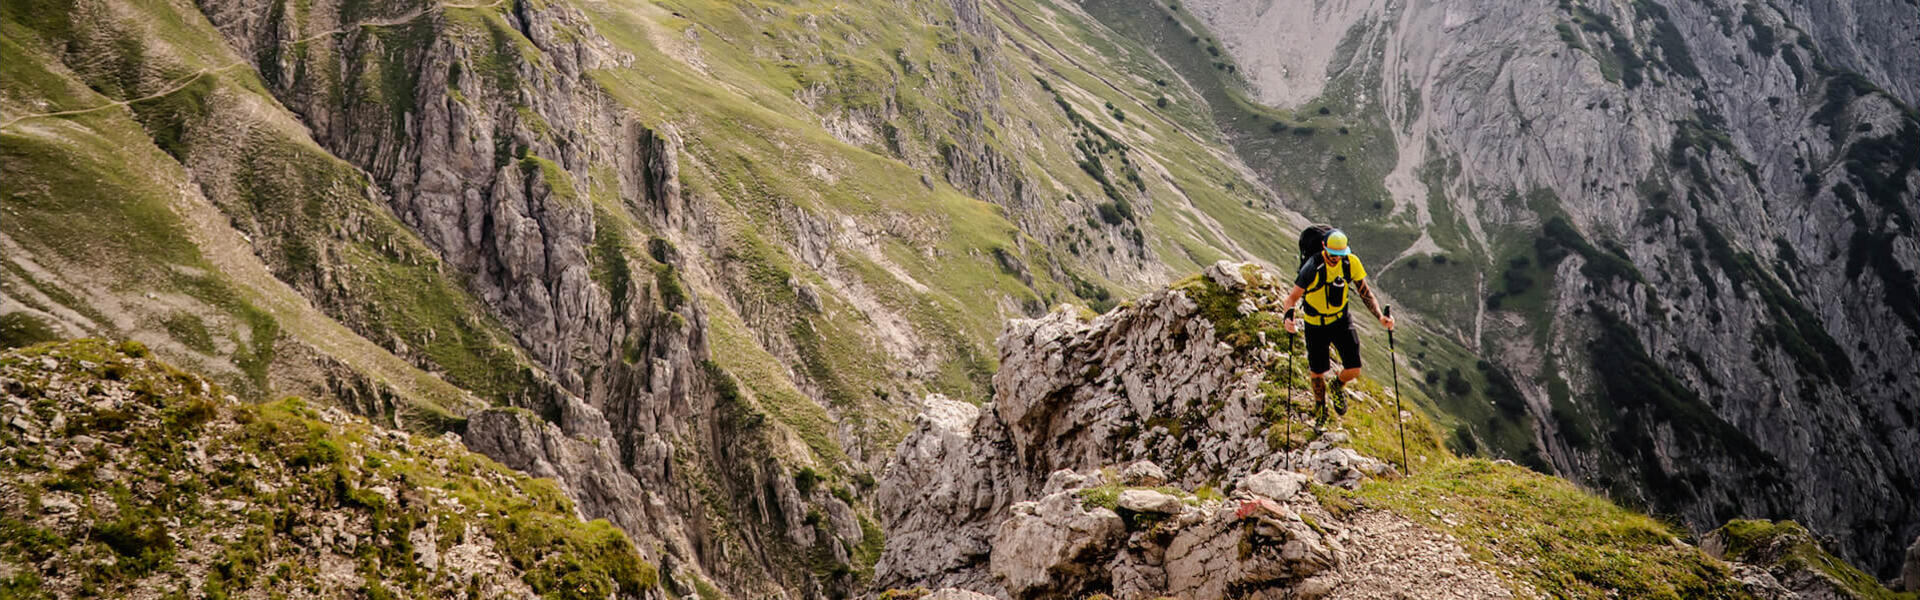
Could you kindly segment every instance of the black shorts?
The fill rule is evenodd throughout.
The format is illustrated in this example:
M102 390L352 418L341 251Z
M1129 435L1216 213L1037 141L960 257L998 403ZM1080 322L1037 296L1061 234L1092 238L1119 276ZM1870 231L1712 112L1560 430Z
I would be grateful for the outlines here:
M1306 324L1304 334L1310 370L1313 373L1324 373L1331 367L1329 346L1339 351L1341 365L1348 369L1360 368L1362 364L1358 340L1349 318L1343 317L1333 322L1322 326Z

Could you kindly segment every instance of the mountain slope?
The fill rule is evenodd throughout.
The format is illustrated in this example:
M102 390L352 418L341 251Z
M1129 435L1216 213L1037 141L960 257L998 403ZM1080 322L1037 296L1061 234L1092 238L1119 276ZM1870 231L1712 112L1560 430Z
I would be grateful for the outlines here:
M1919 533L1920 466L1910 448L1920 441L1920 380L1910 373L1920 342L1913 190L1920 189L1920 126L1912 64L1920 43L1910 3L1869 1L1808 6L1742 3L1576 2L1533 4L1487 0L1467 3L1351 3L1338 6L1222 1L1165 4L1125 1L1091 3L1104 20L1151 39L1166 56L1220 51L1224 89L1208 98L1228 113L1255 99L1277 106L1273 128L1327 128L1298 120L1331 117L1374 147L1337 163L1311 163L1305 173L1254 126L1230 138L1249 165L1279 181L1317 185L1294 197L1308 216L1400 229L1391 262L1381 262L1380 284L1492 363L1477 385L1499 399L1492 414L1459 412L1477 444L1608 491L1613 497L1681 518L1699 533L1737 515L1791 516L1845 541L1846 553L1889 577L1901 550ZM1356 167L1355 186L1330 175ZM1352 212L1372 203L1373 217Z
M455 439L415 436L370 424L334 408L316 409L296 397L264 405L242 405L210 381L157 362L140 344L81 341L37 346L0 355L0 384L5 386L3 500L0 504L0 588L9 597L261 597L373 597L532 596L572 598L640 598L657 585L655 567L640 561L628 537L605 521L580 522L571 503L551 481L535 481L465 449Z
M554 478L585 514L624 528L671 594L835 596L862 590L883 554L875 478L928 394L985 402L993 393L1002 323L1072 302L1103 310L1226 257L1291 265L1291 235L1310 216L1348 221L1390 291L1417 309L1401 328L1408 402L1430 408L1449 447L1510 455L1548 471L1568 453L1538 457L1526 418L1541 394L1467 349L1483 342L1447 316L1481 312L1448 302L1488 259L1473 210L1430 202L1440 228L1401 198L1389 111L1274 110L1235 94L1230 52L1195 60L1108 18L1114 3L930 0L897 3L648 1L344 2L86 0L74 3L8 3L4 13L4 260L0 299L8 342L85 335L132 337L258 401L294 394L331 399L389 425L461 433L468 446L518 470ZM1398 248L1429 243L1459 257L1401 283ZM1574 228L1561 239L1562 271L1612 263ZM1332 86L1351 96L1385 80L1354 76ZM1367 360L1384 365L1384 344L1369 339ZM1249 131L1280 140L1250 147Z

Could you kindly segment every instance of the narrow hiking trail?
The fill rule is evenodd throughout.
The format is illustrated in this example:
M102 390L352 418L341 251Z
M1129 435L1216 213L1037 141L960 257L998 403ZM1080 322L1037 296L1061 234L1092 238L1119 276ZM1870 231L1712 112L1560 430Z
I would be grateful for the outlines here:
M29 113L0 121L0 129L12 127L23 120L71 116L160 99L182 90L207 76L241 66L253 66L246 58L239 58L219 66L202 68L178 80L172 85L161 91L136 98L110 101L93 107L38 113ZM318 33L292 41L289 45L296 45L348 32L365 27L391 27L407 23L437 11L460 9L483 9L494 8L504 4L507 0L497 0L486 4L466 4L440 3L418 8L398 16L372 19Z

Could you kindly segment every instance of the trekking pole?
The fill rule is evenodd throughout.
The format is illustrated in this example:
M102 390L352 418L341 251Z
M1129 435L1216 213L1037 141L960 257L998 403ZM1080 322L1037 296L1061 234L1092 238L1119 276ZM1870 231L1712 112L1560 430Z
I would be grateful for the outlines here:
M1285 401L1287 408L1287 414L1286 441L1288 470L1292 469L1291 453L1292 449L1291 426L1294 419L1294 404L1292 399L1294 371L1294 349L1296 337L1295 333L1289 331L1288 336L1289 342L1287 380ZM1293 319L1294 310L1289 307L1283 319L1289 322Z
M1389 348L1390 353L1389 358L1392 372L1395 403L1395 416L1397 427L1399 431L1399 438L1402 454L1402 464L1408 476L1412 475L1410 464L1408 461L1404 433L1404 422L1402 414L1397 375L1397 356L1394 339L1394 333L1392 328L1388 328ZM1383 307L1384 317L1391 318L1391 305Z

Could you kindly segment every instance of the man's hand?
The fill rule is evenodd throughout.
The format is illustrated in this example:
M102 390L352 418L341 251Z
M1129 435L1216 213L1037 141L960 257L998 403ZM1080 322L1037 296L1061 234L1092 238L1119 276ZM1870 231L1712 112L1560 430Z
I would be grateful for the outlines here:
M1390 331L1394 329L1394 318L1390 316L1381 316L1380 321L1381 325Z
M1298 326L1299 320L1290 318L1283 319L1285 330L1289 333L1296 333L1298 330Z

